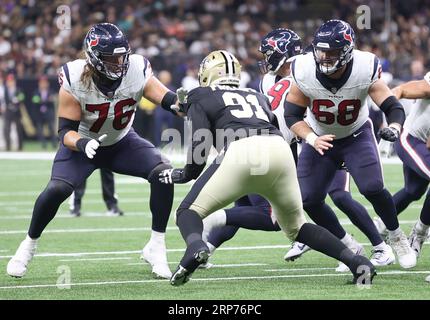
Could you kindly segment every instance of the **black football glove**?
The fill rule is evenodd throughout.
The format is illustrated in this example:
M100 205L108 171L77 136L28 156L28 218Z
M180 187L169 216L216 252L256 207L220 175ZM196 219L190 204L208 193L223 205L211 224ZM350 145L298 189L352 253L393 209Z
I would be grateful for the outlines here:
M159 181L164 184L172 184L176 183L180 184L185 183L191 180L186 178L184 169L166 169L159 173Z
M399 137L400 136L400 132L395 128L391 127L385 127L381 129L380 129L378 133L380 137L384 140L391 142L392 142L396 141Z

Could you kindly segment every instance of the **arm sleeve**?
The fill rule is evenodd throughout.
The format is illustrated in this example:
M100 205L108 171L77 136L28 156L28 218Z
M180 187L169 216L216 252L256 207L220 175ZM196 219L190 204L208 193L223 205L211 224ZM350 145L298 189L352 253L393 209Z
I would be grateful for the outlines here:
M192 144L188 151L187 158L187 164L184 169L185 171L185 176L188 178L196 179L205 167L208 155L212 145L212 134L210 130L211 124L202 106L198 103L192 103L189 107L187 115L191 121L192 131Z
M296 123L303 120L304 119L304 115L306 111L306 108L303 108L303 107L285 100L284 109L284 115L285 121L288 127L289 128L290 128Z

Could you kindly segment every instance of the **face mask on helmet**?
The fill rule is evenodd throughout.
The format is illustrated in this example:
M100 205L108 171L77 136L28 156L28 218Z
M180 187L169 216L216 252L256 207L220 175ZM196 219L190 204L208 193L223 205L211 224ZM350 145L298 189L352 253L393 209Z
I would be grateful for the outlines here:
M267 50L267 51L263 53L264 59L259 61L258 64L261 73L264 74L271 72L276 73L284 64L287 60L286 56L276 51L271 50Z
M116 80L122 78L126 73L128 69L129 63L129 53L119 55L102 55L100 58L104 66L104 70L100 72L108 78L112 80Z
M331 74L338 70L341 66L340 65L339 67L342 56L342 49L328 50L314 49L315 59L318 65L319 69L320 72L326 74Z

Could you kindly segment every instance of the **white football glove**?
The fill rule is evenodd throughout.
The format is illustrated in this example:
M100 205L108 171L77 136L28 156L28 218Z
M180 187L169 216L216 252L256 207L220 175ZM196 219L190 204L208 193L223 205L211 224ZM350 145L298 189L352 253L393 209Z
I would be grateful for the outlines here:
M171 109L177 112L184 112L184 111L181 105L182 105L187 103L188 91L188 90L182 87L180 87L180 88L176 90L176 93L178 100L179 105L175 105L177 104L171 106Z
M165 169L159 173L159 181L164 184L185 183L189 181L190 181L190 179L186 179L184 169Z
M102 141L106 139L107 135L108 134L104 134L97 139L91 139L85 146L85 153L88 158L93 159L96 153L96 151L99 147Z

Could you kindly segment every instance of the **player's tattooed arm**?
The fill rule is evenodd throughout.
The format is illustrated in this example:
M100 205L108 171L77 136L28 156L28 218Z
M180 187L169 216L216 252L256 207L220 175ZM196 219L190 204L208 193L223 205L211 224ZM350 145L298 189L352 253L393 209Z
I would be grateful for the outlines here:
M295 84L293 84L285 102L285 120L288 127L299 137L305 140L309 144L314 147L316 151L322 155L324 155L324 151L334 146L330 142L334 140L335 136L331 134L320 136L316 135L315 133L303 119L306 108L310 103L309 98L305 96Z

